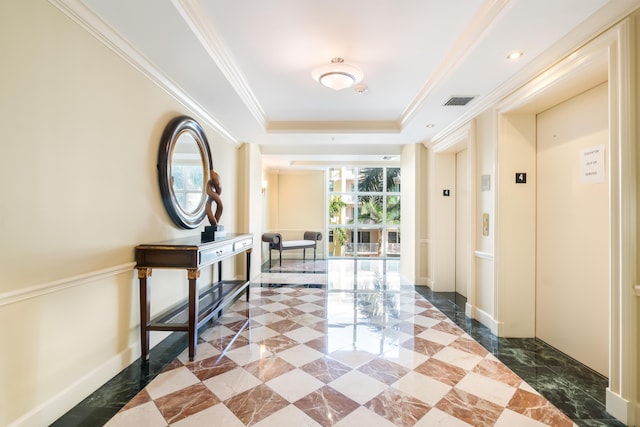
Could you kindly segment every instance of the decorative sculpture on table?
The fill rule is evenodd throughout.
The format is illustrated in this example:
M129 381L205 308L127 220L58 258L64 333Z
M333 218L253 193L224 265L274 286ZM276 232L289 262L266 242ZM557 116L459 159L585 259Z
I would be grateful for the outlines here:
M210 178L207 183L206 188L206 193L208 197L205 208L207 217L211 226L205 226L205 230L201 234L202 241L212 241L219 237L224 237L226 233L223 226L219 223L223 210L223 206L221 196L222 188L220 182L220 176L215 170L211 169L210 172ZM216 207L214 214L212 205L215 203Z

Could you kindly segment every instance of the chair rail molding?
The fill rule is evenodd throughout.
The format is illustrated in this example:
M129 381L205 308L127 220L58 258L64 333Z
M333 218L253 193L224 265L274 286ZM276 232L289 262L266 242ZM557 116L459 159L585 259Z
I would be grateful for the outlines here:
M66 289L91 283L106 278L115 276L126 273L133 274L133 270L136 264L134 261L74 276L65 278L42 284L32 286L3 293L0 294L0 307L49 294L61 291Z

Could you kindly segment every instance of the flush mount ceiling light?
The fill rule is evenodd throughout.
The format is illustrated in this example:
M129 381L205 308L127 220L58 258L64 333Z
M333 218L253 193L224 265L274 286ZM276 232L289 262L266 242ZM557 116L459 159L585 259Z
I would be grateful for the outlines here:
M515 51L513 52L512 52L506 57L510 60L514 60L518 59L523 56L523 52L519 51Z
M337 58L332 59L331 64L317 68L312 71L312 77L322 85L335 90L342 90L353 86L361 81L363 77L363 73L359 68L349 64L345 64L342 58L337 57Z

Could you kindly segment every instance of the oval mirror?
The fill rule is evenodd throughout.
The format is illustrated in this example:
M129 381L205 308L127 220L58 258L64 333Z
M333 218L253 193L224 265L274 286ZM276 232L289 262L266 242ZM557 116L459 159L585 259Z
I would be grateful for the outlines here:
M168 214L177 225L183 228L193 229L201 225L206 215L205 205L207 200L206 185L209 179L209 172L211 168L211 156L207 139L201 126L193 119L187 116L179 116L170 121L162 135L158 158L159 183L163 202Z

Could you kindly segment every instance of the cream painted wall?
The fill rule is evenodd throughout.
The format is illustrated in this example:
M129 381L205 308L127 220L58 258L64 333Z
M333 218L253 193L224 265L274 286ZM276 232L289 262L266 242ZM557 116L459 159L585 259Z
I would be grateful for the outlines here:
M609 155L608 132L608 89L605 83L537 115L537 150L538 154L536 268L536 336L602 374L608 377L608 311L602 307L602 302L608 300L609 290L609 180L605 176L610 170L602 161L602 183L581 183L580 150L602 145L607 159Z
M269 207L268 226L265 231L280 232L285 240L297 240L302 239L304 231L320 231L323 235L323 240L318 244L317 253L317 258L325 258L327 237L325 228L327 212L325 171L312 170L308 171L274 171L269 173L268 178L267 194ZM283 251L283 258L302 258L302 251ZM269 256L267 243L262 243L264 252L263 257L263 262L267 261ZM274 254L275 260L279 256Z
M157 182L156 162L160 136L170 117L191 112L44 0L30 1L9 0L0 3L0 49L2 53L0 113L2 155L0 159L0 183L5 201L0 207L0 338L0 425L48 425L139 356L139 321L137 276L133 268L134 245L201 232L180 230L172 224L162 205ZM229 231L237 228L237 148L204 124L213 154L214 166L221 176L225 209L222 220ZM186 296L186 273L156 270L152 278L152 310L156 312ZM152 332L152 343L157 343L164 335ZM204 272L201 281L211 278L211 272ZM185 287L174 285L185 280ZM226 276L234 268L225 268Z

